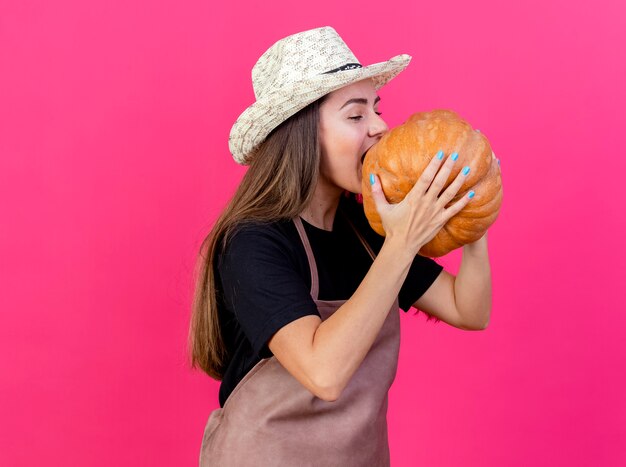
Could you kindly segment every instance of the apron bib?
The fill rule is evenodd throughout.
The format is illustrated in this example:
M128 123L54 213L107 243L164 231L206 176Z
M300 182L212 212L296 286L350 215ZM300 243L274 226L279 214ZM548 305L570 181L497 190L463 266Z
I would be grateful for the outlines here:
M327 402L315 396L292 376L274 356L261 360L239 382L222 407L211 412L204 431L200 455L200 467L289 466L315 466L360 467L389 466L389 454L387 424L388 391L396 375L400 340L400 320L397 296L378 335L363 361L338 399L333 402ZM293 219L305 248L311 272L311 294L323 321L331 316L346 300L323 301L317 299L319 287L316 263L300 217ZM348 217L344 216L373 260L374 253Z

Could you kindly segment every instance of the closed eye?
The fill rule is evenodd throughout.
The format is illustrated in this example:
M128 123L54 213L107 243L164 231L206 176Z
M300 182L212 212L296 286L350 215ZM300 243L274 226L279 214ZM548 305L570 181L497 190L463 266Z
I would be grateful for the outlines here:
M357 121L363 118L363 116L352 116L354 117L349 117L349 119L353 119L353 120ZM378 116L382 115L382 112L375 112Z

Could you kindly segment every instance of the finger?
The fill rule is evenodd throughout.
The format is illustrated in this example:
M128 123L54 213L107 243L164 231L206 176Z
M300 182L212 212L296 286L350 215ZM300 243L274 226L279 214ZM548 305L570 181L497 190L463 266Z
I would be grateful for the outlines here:
M497 164L498 164L498 168L500 168L500 159L498 158L497 157L493 151L492 152L492 159L496 160Z
M372 195L376 209L379 214L385 210L389 204L383 192L379 177L375 174L370 174L370 179Z
M467 166L461 169L454 180L438 198L438 202L440 206L446 206L457 194L459 190L465 182L465 181L471 170L470 166Z
M439 170L435 178L425 194L432 198L438 197L442 189L445 185L448 179L453 167L455 163L458 158L458 153L454 152L447 159L443 165Z
M433 156L426 168L410 191L406 196L421 196L425 193L439 169L444 159L444 153L441 149L435 156Z
M455 215L459 213L467 204L471 202L474 195L474 191L470 190L469 192L447 209L444 209L445 222L446 222Z

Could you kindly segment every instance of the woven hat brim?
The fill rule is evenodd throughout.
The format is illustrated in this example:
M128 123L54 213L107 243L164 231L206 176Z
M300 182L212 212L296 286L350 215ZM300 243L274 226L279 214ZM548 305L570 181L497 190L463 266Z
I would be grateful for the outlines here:
M328 74L323 74L301 80L289 86L285 86L271 93L262 96L240 115L231 129L229 140L229 149L236 162L243 165L247 164L246 158L267 136L274 128L311 103L325 95L348 84L365 79L373 78L376 90L382 87L407 67L411 59L410 55L402 54L393 57L389 60L354 69Z

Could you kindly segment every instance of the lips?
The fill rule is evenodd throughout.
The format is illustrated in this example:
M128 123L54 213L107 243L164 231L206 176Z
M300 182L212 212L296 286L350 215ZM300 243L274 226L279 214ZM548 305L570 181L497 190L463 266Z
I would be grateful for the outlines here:
M367 150L362 154L361 159L361 163L363 163L368 151L377 143L375 143L368 147Z

